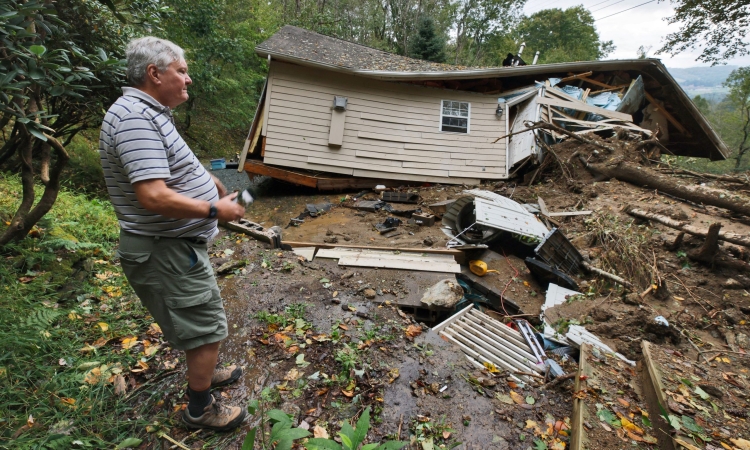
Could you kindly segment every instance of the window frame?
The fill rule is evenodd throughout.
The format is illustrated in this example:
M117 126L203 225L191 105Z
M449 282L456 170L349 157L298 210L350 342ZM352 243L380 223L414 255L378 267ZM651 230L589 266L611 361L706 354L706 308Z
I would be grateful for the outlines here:
M441 99L439 115L439 121L438 128L439 132L444 133L451 133L461 135L466 135L470 134L471 112L471 102L467 101L455 100L449 100ZM464 118L467 120L466 132L456 131L449 131L443 130L443 117ZM467 105L467 113L466 117L460 116L446 115L445 116L443 112L444 108L444 102L455 102L459 104L459 110L462 103Z

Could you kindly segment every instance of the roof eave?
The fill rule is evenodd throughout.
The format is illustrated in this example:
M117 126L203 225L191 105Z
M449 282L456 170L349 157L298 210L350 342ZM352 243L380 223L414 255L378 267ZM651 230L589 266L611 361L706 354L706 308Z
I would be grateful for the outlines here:
M313 61L267 50L256 46L255 51L260 56L266 58L270 55L272 59L289 62L305 66L330 70L336 72L376 79L392 81L446 80L488 78L501 78L515 76L530 75L569 71L610 70L656 69L673 87L682 107L696 120L719 154L712 152L709 158L713 160L727 159L730 151L689 97L674 79L659 59L637 59L572 62L511 67L449 71L421 72L412 72L357 70L346 67Z

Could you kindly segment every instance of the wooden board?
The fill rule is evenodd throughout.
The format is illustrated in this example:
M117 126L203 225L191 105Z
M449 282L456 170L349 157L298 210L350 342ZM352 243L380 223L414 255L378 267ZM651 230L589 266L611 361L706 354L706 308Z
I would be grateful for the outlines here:
M313 261L315 255L316 247L312 246L308 247L302 247L294 248L293 251L296 255L301 256L308 261Z
M399 250L379 250L356 248L340 248L322 249L319 250L316 256L319 258L326 258L337 259L354 255L362 257L386 258L395 260L414 261L422 261L426 263L455 263L455 257L451 254L432 253L420 252L407 252Z
M605 109L582 103L583 102L571 102L554 98L538 98L537 103L541 104L587 112L592 113L606 117L614 118L627 121L632 123L633 120L631 115Z
M362 257L355 255L340 257L338 265L342 266L385 268L394 269L411 270L433 272L460 273L460 265L456 263L450 263L440 262L425 264L425 262L417 260L412 261L379 257Z

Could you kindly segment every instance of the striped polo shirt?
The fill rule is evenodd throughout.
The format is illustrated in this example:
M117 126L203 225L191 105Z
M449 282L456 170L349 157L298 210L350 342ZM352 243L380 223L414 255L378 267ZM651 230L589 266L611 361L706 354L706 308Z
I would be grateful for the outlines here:
M99 152L108 191L122 230L139 235L169 237L195 237L209 239L218 234L217 219L181 219L169 218L146 210L137 199L132 183L152 179L163 179L168 187L179 194L196 199L214 202L219 199L218 191L212 178L179 134L174 125L171 109L162 105L151 96L135 88L123 87L123 95L109 109L104 118L99 138Z

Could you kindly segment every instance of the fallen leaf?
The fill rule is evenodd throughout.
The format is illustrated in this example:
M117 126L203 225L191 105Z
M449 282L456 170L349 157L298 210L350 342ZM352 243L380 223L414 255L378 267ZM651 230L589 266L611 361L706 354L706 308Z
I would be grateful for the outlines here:
M685 441L679 438L674 438L675 443L676 443L683 446L684 447L689 450L701 450L700 448ZM741 449L744 450L750 450L750 446L745 449Z
M103 322L98 322L97 324L101 329L104 333L105 332L109 330L109 326L107 323Z
M345 325L343 324L339 324L338 327L343 330L348 331L349 328Z
M507 404L514 404L513 400L509 395L500 393L499 392L495 394L495 397L500 401Z
M341 389L342 394L347 397L350 398L352 398L354 395L354 391L352 390L347 390Z
M408 337L413 338L418 336L422 333L422 329L421 326L415 325L414 326L413 324L408 326L405 332Z
M508 386L512 389L514 389L518 388L518 384L513 381L509 381L507 382Z
M723 442L720 441L720 444L724 449L729 450L733 450L733 448L727 444Z
M314 438L316 438L329 439L329 435L326 429L318 425L316 425L313 429L313 434Z
M30 427L34 426L35 420L31 414L30 414L27 420L27 425Z
M295 381L301 377L304 374L295 368L292 368L292 369L288 371L286 375L284 376L284 380L293 381Z
M509 395L516 404L523 404L525 403L525 399L519 394L514 391L510 391Z
M750 450L750 441L743 439L733 439L733 438L729 440L737 447L741 450Z
M392 368L388 373L389 379L389 383L393 383L400 375L399 370L398 368Z
M484 362L483 364L486 369L491 373L500 373L501 371L492 363L488 362Z
M153 336L162 334L162 331L160 327L157 323L151 323L147 332L147 334L148 334Z
M72 398L61 397L60 399L62 403L67 405L71 407L75 407L76 400Z
M527 396L525 399L526 403L530 405L536 404L535 403L536 401L534 397L532 396Z
M132 370L129 370L133 373L140 373L144 371L149 369L149 365L145 362L140 360L136 363L136 367L130 369Z
M122 347L124 349L128 349L139 343L139 342L135 336L128 336L130 337L125 337L121 339Z
M442 436L445 440L449 439L451 435L451 432L447 431L443 431Z
M316 394L317 396L321 396L324 395L329 392L329 388L327 387L325 388L323 388L317 391Z
M617 400L623 407L628 408L630 407L630 402L629 402L626 400L621 398L617 398Z
M117 395L124 395L127 390L127 386L125 380L123 376L118 374L119 375L115 375L113 382L114 388L114 393Z
M101 369L99 367L95 367L85 374L84 378L84 382L91 385L97 384L100 381L102 373Z

